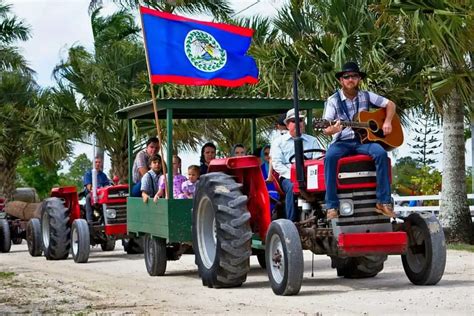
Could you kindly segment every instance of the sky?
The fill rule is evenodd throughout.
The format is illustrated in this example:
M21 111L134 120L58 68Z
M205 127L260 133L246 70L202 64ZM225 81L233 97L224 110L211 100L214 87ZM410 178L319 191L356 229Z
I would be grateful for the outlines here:
M66 57L68 49L73 45L80 44L91 50L93 46L93 40L88 11L89 0L9 0L5 2L12 5L12 12L27 24L31 26L31 39L24 43L19 42L17 45L25 58L29 61L30 65L37 73L37 81L39 85L44 87L54 85L51 72L61 59ZM265 16L273 16L285 1L281 0L230 0L236 13L244 9L238 16L258 14ZM409 156L411 151L409 144L414 142L410 139L414 134L409 130L405 130L405 143L395 151L391 158ZM183 153L181 157L183 170L191 164L198 164L199 158L196 153ZM88 146L77 144L75 148L75 154L85 153L92 159L92 149ZM466 144L466 165L471 165L471 154L470 145ZM436 158L438 162L435 166L442 171L442 152L441 147ZM113 12L115 7L106 0L102 0L106 6L104 12ZM105 170L110 169L110 161L106 158L105 165ZM64 168L69 168L66 164Z

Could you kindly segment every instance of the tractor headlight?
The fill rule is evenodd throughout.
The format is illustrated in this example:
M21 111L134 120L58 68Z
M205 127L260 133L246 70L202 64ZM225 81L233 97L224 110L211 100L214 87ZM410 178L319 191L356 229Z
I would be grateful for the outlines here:
M340 200L340 207L339 211L341 216L348 216L353 215L354 211L353 202L350 200Z
M107 218L114 219L116 218L116 210L114 209L106 209L106 210L105 214Z

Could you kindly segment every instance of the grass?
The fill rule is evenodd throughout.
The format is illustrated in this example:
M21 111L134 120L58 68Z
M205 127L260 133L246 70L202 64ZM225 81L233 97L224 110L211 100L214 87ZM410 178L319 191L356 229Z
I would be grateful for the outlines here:
M448 249L453 250L458 250L472 252L474 253L474 245L458 243L453 243L455 244L448 244L447 247Z
M15 277L15 273L13 272L8 272L0 271L0 279L9 279L13 278L14 275Z

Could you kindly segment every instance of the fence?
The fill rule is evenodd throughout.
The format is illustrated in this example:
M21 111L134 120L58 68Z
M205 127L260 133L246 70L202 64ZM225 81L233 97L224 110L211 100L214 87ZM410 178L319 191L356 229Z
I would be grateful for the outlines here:
M439 213L440 209L439 202L441 198L441 194L436 195L432 195L410 196L403 196L393 195L394 202L395 206L395 211L400 213L403 216L407 216L409 213L414 212L428 211L436 215ZM438 205L428 206L410 206L404 205L411 201L438 201ZM474 207L473 203L469 203L470 212L472 217L474 217ZM474 194L468 194L467 196L468 200L474 200Z

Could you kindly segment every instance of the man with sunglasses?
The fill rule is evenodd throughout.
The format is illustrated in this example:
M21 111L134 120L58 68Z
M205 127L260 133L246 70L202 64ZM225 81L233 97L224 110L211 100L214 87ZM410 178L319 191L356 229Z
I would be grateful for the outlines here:
M296 125L299 124L301 135L303 142L303 150L307 150L311 149L320 148L319 144L316 138L310 135L304 134L305 128L304 119L306 118L302 112L299 113L299 121L297 124L295 118L295 113L294 109L290 109L287 113L284 122L288 130L288 132L274 139L270 148L270 155L272 167L280 176L279 181L282 189L285 193L285 198L286 218L295 222L298 221L298 215L295 211L295 201L293 193L293 184L290 179L290 168L291 166L290 159L295 153L293 137L294 139L296 136ZM315 158L319 153L309 153L307 158Z
M372 92L359 90L359 83L366 77L366 73L360 71L356 62L347 62L340 71L335 74L342 88L327 99L322 119L338 122L327 127L323 132L327 135L332 135L333 140L327 151L324 164L325 171L326 194L325 199L327 211L326 215L328 220L338 217L339 203L336 184L336 176L338 160L343 157L355 154L364 154L369 155L375 160L377 185L376 190L376 212L391 217L395 217L391 200L391 192L389 179L388 160L387 153L383 147L376 143L369 143L361 144L358 134L350 127L343 128L340 121L352 121L355 114L363 111L367 111L374 107L386 107L386 117L382 127L384 135L392 133L392 126L391 122L394 115L396 107L395 103L388 99Z

